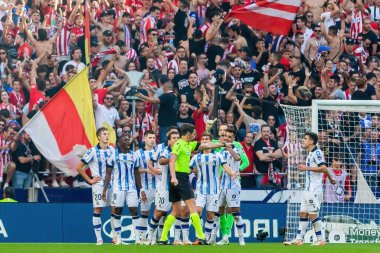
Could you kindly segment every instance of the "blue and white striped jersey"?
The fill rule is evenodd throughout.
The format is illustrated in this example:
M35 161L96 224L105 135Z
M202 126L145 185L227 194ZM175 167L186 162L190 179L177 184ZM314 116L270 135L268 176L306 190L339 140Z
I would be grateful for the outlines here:
M319 173L310 171L306 171L305 191L317 191L322 192L323 190L323 173ZM306 159L306 166L310 167L314 167L316 168L326 164L324 156L322 151L316 146L315 147L312 151L310 151Z
M169 164L165 165L161 165L161 163L159 166L161 170L161 181L159 185L158 189L165 191L169 191L170 177L170 173ZM166 159L171 157L171 148L169 147L165 147L162 151L159 158L166 158Z
M222 157L221 153L213 152L208 154L200 153L194 155L190 163L190 166L192 169L197 168L197 185L196 189L198 194L215 194L219 193L219 177L220 179L219 171L220 166L226 163L226 160Z
M125 190L136 190L134 171L139 169L139 161L136 154L132 150L128 153L120 153L118 149L116 149L114 154L109 157L107 161L107 167L112 168L113 188L120 190L118 191Z
M154 163L158 163L158 161L160 157L161 154L166 147L167 146L163 143L159 143L161 144L158 144L156 148L154 150L151 160Z
M232 189L241 188L240 182L238 178L234 179L227 173L223 170L221 177L220 189ZM232 172L239 172L240 168L240 161L236 161L230 153L230 152L225 149L221 152L221 153L228 166L231 168ZM237 153L240 157L244 154L244 150L239 148L235 146L232 150Z
M150 161L153 155L154 151L155 150L147 150L144 148L137 150L136 153L139 160L140 168L144 169L148 169L148 161ZM154 175L150 173L142 173L144 174L140 174L141 178L142 189L147 190L151 190L156 189L157 180L155 176L156 175Z
M91 175L94 177L101 177L102 180L98 182L99 184L103 186L106 173L106 164L107 160L114 152L115 151L113 147L107 146L107 148L106 149L102 149L99 144L88 150L81 160L84 164L88 165L91 171Z

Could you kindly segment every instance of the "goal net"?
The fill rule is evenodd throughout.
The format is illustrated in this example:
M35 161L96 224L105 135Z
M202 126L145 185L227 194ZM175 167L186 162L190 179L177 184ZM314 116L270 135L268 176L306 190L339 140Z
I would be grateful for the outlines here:
M326 100L315 100L311 107L299 107L282 105L286 117L287 131L286 141L283 149L287 156L287 187L290 192L288 201L287 214L287 227L285 240L289 241L295 238L298 227L301 196L305 182L305 172L300 172L297 167L301 163L305 163L307 151L302 148L302 141L305 132L310 130L317 133L319 138L318 146L324 153L328 169L338 184L332 185L326 177L324 181L323 201L319 215L324 225L323 233L327 241L331 243L380 243L380 186L379 179L380 157L380 101L348 101ZM316 239L314 232L310 224L304 239L305 242L311 242Z

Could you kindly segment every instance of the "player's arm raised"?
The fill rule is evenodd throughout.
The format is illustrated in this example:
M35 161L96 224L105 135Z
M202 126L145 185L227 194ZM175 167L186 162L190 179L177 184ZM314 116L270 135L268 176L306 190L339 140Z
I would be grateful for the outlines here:
M225 144L226 147L226 151L228 151L236 161L240 161L241 159L240 154L236 152L232 149L232 144L228 143Z
M198 148L198 150L209 149L214 149L222 147L225 147L225 143L216 142L218 143L216 143L210 142L206 143L202 143Z

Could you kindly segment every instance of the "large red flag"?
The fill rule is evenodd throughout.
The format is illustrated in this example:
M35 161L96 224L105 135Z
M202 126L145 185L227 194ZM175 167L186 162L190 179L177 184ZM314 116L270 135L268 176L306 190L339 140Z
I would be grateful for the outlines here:
M255 3L232 10L226 17L225 19L230 18L237 18L245 24L255 29L265 31L279 35L279 34L286 35L288 34L301 4L301 0L263 0Z

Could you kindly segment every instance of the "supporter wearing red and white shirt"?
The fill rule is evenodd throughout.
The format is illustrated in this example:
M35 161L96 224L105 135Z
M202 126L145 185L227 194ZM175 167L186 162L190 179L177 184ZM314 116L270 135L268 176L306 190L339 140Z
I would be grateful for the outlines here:
M3 180L2 176L4 172L4 168L8 166L11 161L11 147L10 147L13 140L12 135L15 135L14 131L12 127L7 127L3 126L4 128L2 129L4 129L1 135L0 136L0 184Z
M160 13L160 9L158 7L152 6L149 10L149 15L142 20L140 27L140 43L143 43L148 42L148 30L153 29L157 29L157 25L156 21Z
M1 99L0 110L7 109L10 113L10 117L13 119L15 119L17 114L17 111L16 106L15 106L9 102L9 93L7 91L3 90L0 94L1 94Z
M140 134L139 135L139 142L141 143L143 139L144 133L149 130L154 130L154 125L155 125L153 116L150 113L146 112L145 104L143 101L139 101L136 103L136 107L135 126L135 131Z
M29 24L29 29L32 33L36 34L38 33L38 29L41 28L42 23L39 21L41 20L40 11L36 9L33 9L31 16L31 21L32 21L30 25Z
M355 8L352 12L351 16L351 20L350 37L356 39L361 32L362 34L363 28L363 26L364 18L368 16L369 14L367 10L364 6L362 0L357 0L355 4Z
M174 69L176 74L180 73L179 72L179 61L186 58L186 51L184 47L180 46L178 47L177 48L176 55L173 60L171 60L168 64L168 69Z
M22 114L22 108L25 106L26 102L25 96L22 89L21 88L21 83L19 80L15 79L14 79L12 84L13 90L9 95L9 102L16 107L17 113L17 115L21 116Z
M351 100L352 96L352 94L356 91L357 87L355 83L356 82L349 81L348 83L348 87L344 92L346 100Z

